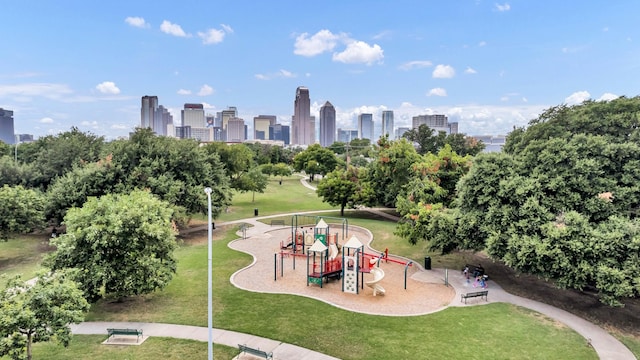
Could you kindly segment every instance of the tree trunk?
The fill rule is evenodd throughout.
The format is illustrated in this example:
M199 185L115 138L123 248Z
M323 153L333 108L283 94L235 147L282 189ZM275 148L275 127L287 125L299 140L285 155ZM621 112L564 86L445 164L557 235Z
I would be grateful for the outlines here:
M343 204L345 203L341 204L340 216L342 217L344 216L344 212L345 204Z
M255 202L255 191L253 191L252 194L252 203Z
M27 360L32 360L32 334L30 333L28 334L27 335Z

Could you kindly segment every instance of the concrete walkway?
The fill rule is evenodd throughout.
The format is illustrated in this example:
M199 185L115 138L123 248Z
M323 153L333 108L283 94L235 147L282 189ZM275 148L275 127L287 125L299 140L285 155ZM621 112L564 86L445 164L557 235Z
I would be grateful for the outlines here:
M490 280L488 302L501 302L510 303L539 312L570 327L584 337L589 344L594 348L600 359L607 360L637 360L631 351L619 341L603 329L581 318L561 309L556 308L546 304L509 294L493 281ZM106 336L106 328L142 328L145 336L152 336L171 337L204 341L208 341L208 328L202 327L154 323L98 322L87 322L72 326L72 333L77 334L101 334ZM213 334L214 343L235 347L239 344L245 344L250 347L257 348L273 353L275 358L280 360L293 359L297 360L336 359L336 358L292 345L247 334L218 329L214 329ZM474 290L459 271L448 271L449 282L456 291L456 295L449 306L476 306L485 302L470 301L467 305L460 302L460 295ZM245 223L251 225L246 230L247 238L261 235L274 228L258 220L304 213L298 213L272 215L239 220L222 223L219 225ZM444 280L445 269L424 270L441 274ZM373 212L387 214L377 209L366 209ZM207 229L205 225L193 230L200 231ZM306 213L320 213L323 211L311 211Z

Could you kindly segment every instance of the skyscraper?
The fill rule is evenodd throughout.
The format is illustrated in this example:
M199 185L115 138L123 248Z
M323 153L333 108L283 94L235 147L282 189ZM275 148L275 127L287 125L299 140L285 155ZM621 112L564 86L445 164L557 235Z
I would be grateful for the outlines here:
M0 141L10 145L15 144L15 137L14 126L13 111L7 110L0 108Z
M382 112L382 127L381 136L389 135L389 139L392 140L394 139L394 115L393 111L389 110L386 110Z
M184 108L181 112L181 126L190 126L193 128L202 128L206 127L205 115L204 110L203 104L199 104L185 103Z
M301 86L296 89L296 97L294 103L294 115L292 116L291 141L292 145L309 145L315 143L315 117L310 116L310 104L309 89Z
M327 102L320 108L319 117L319 127L320 145L324 147L328 147L335 142L336 130L336 112L334 107L329 101L325 101Z
M363 139L368 139L373 141L374 139L373 133L374 128L373 127L373 114L363 113L358 116L358 138Z
M158 107L158 96L143 96L141 100L141 119L140 128L149 128L154 130L154 120Z
M430 128L434 130L434 135L437 135L439 131L443 131L448 134L454 134L458 132L458 122L449 123L446 115L435 114L433 115L420 115L412 117L412 129L418 129L420 125L426 125Z
M227 136L226 142L243 142L246 138L245 127L245 123L243 119L235 117L228 119L226 132Z
M276 116L272 115L259 115L254 117L254 121L253 125L254 129L254 139L259 140L267 140L269 136L269 127L276 124Z
M269 126L269 135L268 140L277 140L282 141L286 145L290 145L290 127L285 125L277 124Z
M237 117L237 108L231 106L227 109L216 113L216 118L217 116L216 122L219 123L222 131L221 138L222 141L228 141L227 139L228 123L229 119Z

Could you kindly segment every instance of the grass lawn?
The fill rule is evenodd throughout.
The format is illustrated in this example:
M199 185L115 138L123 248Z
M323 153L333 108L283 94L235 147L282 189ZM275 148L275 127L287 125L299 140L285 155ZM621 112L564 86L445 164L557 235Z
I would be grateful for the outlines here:
M126 359L135 360L179 360L188 359L192 360L207 359L207 343L198 341L168 338L161 338L153 337L146 340L142 345L134 346L101 345L101 342L105 340L107 336L99 335L75 335L67 349L54 343L39 343L34 345L33 354L33 359L62 360L67 360L71 359L78 360L82 359L101 360ZM239 354L239 349L214 344L214 358L220 360L229 360Z
M16 275L21 275L24 280L34 277L36 272L41 268L40 264L46 251L52 250L48 245L48 235L25 235L9 239L7 242L0 241L0 288L4 288L4 286L8 280Z

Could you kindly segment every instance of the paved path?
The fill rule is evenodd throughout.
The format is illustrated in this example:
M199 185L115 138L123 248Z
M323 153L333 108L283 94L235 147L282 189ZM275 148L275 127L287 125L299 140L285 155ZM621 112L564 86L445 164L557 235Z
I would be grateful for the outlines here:
M600 359L607 360L637 360L631 351L619 341L603 329L573 314L546 304L509 294L491 280L488 301L510 303L537 311L568 326L584 337L596 351ZM251 347L273 352L275 358L282 360L290 359L303 360L327 360L336 358L296 346L247 334L218 329L214 329L213 334L214 343L235 347L239 344L245 344ZM190 339L207 342L208 338L208 328L200 327L155 323L136 323L87 322L72 326L72 333L77 334L101 334L106 336L106 328L142 328L146 336L157 336ZM296 213L257 217L227 222L219 225L228 224L246 223L251 225L246 231L246 237L251 237L260 235L274 229L270 226L257 220L303 213ZM461 294L475 290L470 289L466 279L457 271L448 271L449 283L456 289L456 295L449 306L476 306L477 303L465 305L459 301ZM422 270L440 273L444 279L445 269ZM367 209L379 214L387 214L377 209ZM200 231L206 229L205 225L194 229ZM310 211L309 213L321 213L318 211Z

